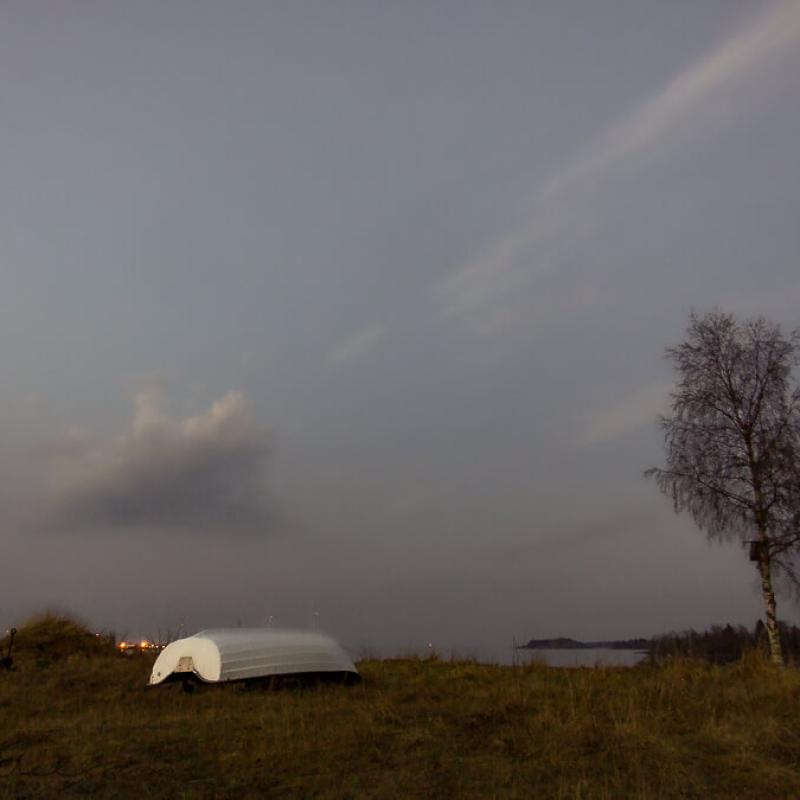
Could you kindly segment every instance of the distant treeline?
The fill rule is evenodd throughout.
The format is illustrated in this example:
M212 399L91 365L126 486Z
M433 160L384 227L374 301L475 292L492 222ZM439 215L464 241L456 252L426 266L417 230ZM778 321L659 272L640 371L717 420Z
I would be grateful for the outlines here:
M665 634L653 637L649 644L650 660L657 663L676 656L682 657L701 658L717 664L729 663L740 659L746 651L757 649L767 652L768 648L765 627L760 619L752 631L741 625L733 626L729 624L724 626L716 625L705 631L699 632L692 630ZM780 636L784 654L788 661L800 662L800 628L779 621Z
M650 651L651 640L643 638L624 640L592 641L585 642L564 637L558 637L549 639L531 639L525 645L521 645L518 649L547 649L570 650L597 649L636 650L643 651Z

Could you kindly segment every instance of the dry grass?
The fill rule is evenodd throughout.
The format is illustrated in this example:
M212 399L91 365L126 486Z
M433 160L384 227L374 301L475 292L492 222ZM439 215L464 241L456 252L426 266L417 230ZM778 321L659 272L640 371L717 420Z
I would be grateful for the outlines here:
M657 668L560 670L539 665L517 668L411 659L361 662L362 685L272 692L235 687L208 687L194 696L182 694L177 686L145 687L151 659L119 656L107 642L90 646L86 636L76 638L87 647L48 661L39 646L24 648L22 631L16 672L0 674L0 797L126 797L205 798L311 797L436 798L800 798L800 673L795 669L775 670L756 655L725 669L684 661ZM38 644L59 639L57 623L39 629Z

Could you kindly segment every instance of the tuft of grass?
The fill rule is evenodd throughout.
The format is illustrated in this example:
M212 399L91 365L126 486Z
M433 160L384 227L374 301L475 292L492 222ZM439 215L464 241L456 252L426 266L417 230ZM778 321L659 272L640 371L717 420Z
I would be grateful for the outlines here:
M255 798L267 797L472 798L800 798L800 671L774 668L755 652L728 668L676 659L663 666L561 670L537 664L514 668L426 658L361 661L362 683L354 687L327 686L274 692L231 686L207 686L194 695L184 695L176 685L146 687L152 656L127 657L88 646L87 629L63 619L21 628L60 652L69 646L52 640L52 631L61 630L82 646L53 663L21 655L17 671L0 674L0 798L54 797Z
M84 624L66 615L51 610L28 620L19 627L14 640L12 655L17 663L26 663L33 659L39 663L57 661L78 656L110 656L115 654L113 637L103 634L94 633ZM7 634L0 642L0 652L5 653L8 647L9 638Z

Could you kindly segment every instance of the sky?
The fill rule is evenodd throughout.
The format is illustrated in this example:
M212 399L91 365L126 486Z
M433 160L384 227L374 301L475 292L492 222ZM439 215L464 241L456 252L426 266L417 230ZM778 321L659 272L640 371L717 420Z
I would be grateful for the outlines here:
M667 408L673 377L663 349L681 340L692 308L765 316L789 328L800 325L800 1L435 2L36 2L0 4L0 626L52 607L124 636L242 624L325 628L356 653L496 653L528 637L622 638L731 622L753 625L761 612L756 575L741 546L712 543L641 475L664 458L656 417ZM778 616L798 623L800 611L790 595L781 595Z

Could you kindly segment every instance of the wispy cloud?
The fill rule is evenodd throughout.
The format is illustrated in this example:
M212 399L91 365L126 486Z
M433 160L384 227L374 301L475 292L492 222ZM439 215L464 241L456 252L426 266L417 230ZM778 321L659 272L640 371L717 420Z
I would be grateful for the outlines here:
M632 393L620 398L613 404L597 411L591 415L584 438L585 444L597 444L615 440L646 425L654 425L659 413L663 413L668 409L671 384L659 380L642 387Z
M364 356L373 349L385 338L386 330L384 326L379 324L373 324L362 330L340 343L338 347L330 353L328 360L331 365L340 366L350 363Z
M800 42L800 4L795 0L782 0L772 4L752 21L750 25L678 75L661 91L630 114L620 119L563 165L552 177L532 193L524 224L490 244L481 256L449 276L437 288L438 301L443 315L460 315L487 309L508 297L533 274L546 272L564 243L586 235L597 224L603 203L608 201L608 193L602 182L620 169L627 169L664 154L678 134L713 117L714 107L710 101L723 91L734 87L762 63Z

